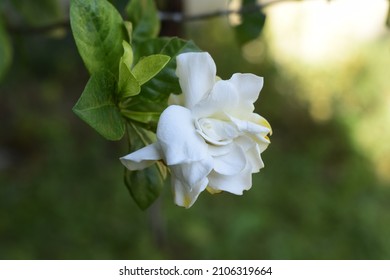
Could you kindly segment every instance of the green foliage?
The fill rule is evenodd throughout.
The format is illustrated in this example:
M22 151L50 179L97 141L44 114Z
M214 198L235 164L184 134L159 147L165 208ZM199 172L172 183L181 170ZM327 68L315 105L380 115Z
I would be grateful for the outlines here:
M160 193L164 186L164 182L167 176L167 168L161 163L160 162L140 171L130 171L125 168L125 183L131 195L137 204L142 209L146 209L159 197ZM137 150L156 141L156 137L154 133L133 124L128 125L128 134L130 146L130 150Z
M133 33L133 37L134 41L140 41L155 37L158 35L160 28L160 22L157 9L154 0L131 0L127 6L126 10L129 20L132 24Z
M119 72L118 91L120 98L125 98L133 96L139 94L141 89L140 84L136 79L131 71L132 66L133 62L133 52L131 46L125 41L123 41L123 45L124 53L120 60L119 68Z
M32 1L20 0L11 0L14 6L17 10L22 16L25 21L29 24L33 26L41 26L54 23L60 19L61 19L62 15L61 9L58 0L36 0Z
M133 69L133 73L136 78L140 84L141 85L142 85L153 78L156 75L160 72L169 61L170 57L166 55L157 54L155 55L151 55L143 58L135 65Z
M125 123L117 106L114 98L116 91L117 82L114 76L110 72L102 71L103 72L98 72L92 75L83 92L80 98L74 107L73 110L77 115L92 127L104 137L109 140L118 140L122 138L125 132Z
M244 45L244 44L257 38L261 33L263 29L265 23L266 17L262 10L259 9L256 11L247 12L241 15L242 20L241 24L234 28L236 38L239 44ZM252 9L256 4L256 0L243 0L243 7L248 9Z
M130 69L129 68L122 60L120 63L118 90L120 98L127 98L139 94L141 89L140 84L134 76Z
M175 73L176 69L176 56L181 53L193 51L201 51L192 41L188 41L177 38L160 38L148 40L140 43L136 46L135 53L135 59L139 59L141 57L156 54L161 54L170 56L172 58L163 69L160 73L156 75L153 79L146 83L141 92L141 96L151 101L163 102L167 100L168 96L172 93L181 93L181 91L178 79Z
M87 68L91 74L98 72L104 69L108 70L115 74L119 73L118 72L119 61L123 53L122 42L128 37L121 17L119 13L112 4L105 0L71 0L70 17L73 35L80 54Z
M1 80L11 62L12 56L12 52L11 43L8 37L8 35L3 26L1 20L0 21L0 80Z
M131 46L128 42L124 41L122 42L123 50L123 55L121 58L121 62L125 63L127 65L128 69L131 69L134 61L134 56L133 51Z

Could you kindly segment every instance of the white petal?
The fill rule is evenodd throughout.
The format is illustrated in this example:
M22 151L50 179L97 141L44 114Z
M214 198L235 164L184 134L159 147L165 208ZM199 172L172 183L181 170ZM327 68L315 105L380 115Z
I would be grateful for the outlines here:
M252 173L256 173L260 171L260 169L264 167L264 164L261 157L261 151L259 146L251 137L247 136L240 136L234 140L234 143L242 148L245 153L245 156L252 168L251 171Z
M211 118L202 118L195 121L195 126L199 134L208 142L215 145L225 145L231 143L232 139L236 138L239 134L239 132L234 124L230 122L222 121L217 119Z
M238 106L239 98L238 93L234 85L227 81L220 81L216 82L210 94L206 98L202 100L195 106L193 110L193 114L198 118L214 116L223 119L227 113L233 110Z
M268 134L272 135L272 128L268 121L263 117L258 114L254 113L253 113L248 116L249 117L248 120L252 122L262 126L265 127L269 128L269 133L266 133L262 136L266 136Z
M253 112L254 108L253 104L258 98L261 90L263 86L263 78L252 74L247 74L235 73L229 81L234 85L237 90L239 94L240 100L240 108L244 111Z
M235 175L230 175L232 176L220 174L215 171L211 172L208 177L209 181L209 187L215 191L226 191L238 195L242 195L243 191L251 188L252 184L252 178L251 169L252 169L250 164L246 164L248 165L239 173Z
M250 121L242 120L232 117L230 117L231 121L236 125L238 130L244 133L257 134L266 135L271 132L270 128L251 122Z
M153 164L157 160L158 160L162 159L162 155L161 152L160 147L157 142L147 146L141 149L120 158L122 164L126 166L129 170L140 170L145 168Z
M218 173L224 175L235 175L239 173L244 169L247 164L247 160L245 156L244 151L236 144L230 145L231 149L231 150L226 154L216 157L214 157L214 170Z
M261 138L255 137L257 138L253 138L257 141L257 144L259 148L260 153L264 152L267 148L269 146L270 142L268 138L268 137Z
M170 166L171 171L178 180L179 180L189 187L191 191L199 182L204 180L213 168L213 159L211 156L208 158L200 161L184 164Z
M209 154L214 157L219 156L225 155L225 154L229 153L232 148L231 149L231 145L235 145L234 144L232 141L231 143L224 145L217 146L215 145L209 145L208 148Z
M161 114L157 130L157 138L164 156L164 159L167 165L173 165L203 160L209 157L207 145L203 138L196 132L193 119L190 110L184 107L174 105L170 106Z
M204 52L195 53L191 52L192 53L184 53L177 56L176 59L177 63L176 74L179 78L180 85L185 98L185 106L190 109L191 109L210 92L214 84L216 76L216 67L214 61L208 53Z
M250 164L252 168L251 171L252 173L256 173L260 171L264 166L264 164L262 160L261 155L260 149L258 145L255 145L252 149L248 150L245 155Z
M208 179L206 177L202 180L196 185L191 189L184 183L173 176L172 177L172 183L175 203L179 206L184 206L182 207L188 208L192 206L198 197L200 193L206 189L208 183Z

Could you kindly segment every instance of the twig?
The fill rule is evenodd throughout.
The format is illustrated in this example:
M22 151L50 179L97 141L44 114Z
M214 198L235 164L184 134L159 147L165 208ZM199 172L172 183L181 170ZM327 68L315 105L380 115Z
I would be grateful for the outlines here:
M260 4L246 5L239 9L223 10L216 11L208 13L204 13L196 15L186 15L182 13L178 12L159 12L160 19L163 21L171 21L179 23L182 22L196 21L201 20L205 20L217 17L226 16L233 14L244 14L257 12L269 6L282 2L289 2L294 1L292 2L303 1L301 0L271 0Z
M239 9L233 10L223 10L195 15L185 15L179 12L159 12L159 16L161 21L175 22L179 23L192 21L205 20L217 17L225 16L233 14L243 14L256 12L265 8L272 5L283 2L293 2L304 1L302 0L270 0L260 4L248 5L243 6ZM59 22L42 26L35 27L17 26L8 25L7 30L11 33L15 34L30 35L46 33L56 29L61 28L70 29L70 22L68 18Z

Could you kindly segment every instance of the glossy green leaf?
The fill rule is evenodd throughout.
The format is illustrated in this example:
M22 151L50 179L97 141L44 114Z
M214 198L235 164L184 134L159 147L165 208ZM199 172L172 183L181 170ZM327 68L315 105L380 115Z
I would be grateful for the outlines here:
M74 38L80 54L87 68L91 74L107 69L116 75L118 72L118 65L123 53L122 43L127 37L126 30L121 16L112 4L105 0L72 0L70 10L71 25Z
M1 20L0 22L0 81L3 76L8 68L11 62L12 56L12 49L10 41L8 35L5 30L3 26Z
M170 61L167 64L154 78L146 83L142 88L140 95L144 98L154 102L165 102L171 93L181 93L180 87L176 73L176 57L179 53L201 51L192 41L188 41L177 38L159 38L153 39L138 44L135 53L135 62L141 57L153 54L163 54L171 57Z
M133 52L130 44L123 40L123 47L124 51L123 55L120 60L119 70L118 92L121 99L129 97L134 96L140 93L141 87L140 89L140 84L134 76L130 69L131 69L133 62Z
M145 124L151 129L156 128L157 126L158 121L161 114L160 112L146 112L138 111L126 110L122 110L121 112L123 116L134 122L138 122L144 124Z
M132 70L132 72L135 77L141 85L142 85L153 78L156 75L160 72L169 61L170 57L166 55L157 54L155 55L151 55L143 58L136 64Z
M242 45L259 37L263 29L265 23L266 17L264 13L259 9L256 11L244 13L241 15L242 23L234 28L235 33L238 43ZM244 10L246 6L246 8L251 9L256 6L256 0L244 0L243 3Z
M166 109L167 105L165 102L156 102L149 100L139 95L132 97L121 104L121 112L124 117L128 119L132 122L137 124L147 129L155 131L157 128L159 118L163 110Z
M130 0L129 4L127 5L126 10L128 16L133 25L133 39L136 41L140 41L156 37L158 35L160 28L160 21L157 9L154 0Z
M121 99L137 95L141 92L141 88L139 83L125 63L121 61L120 66L119 76L118 87L118 92L119 96Z
M59 1L55 0L36 0L32 1L20 0L11 0L13 5L21 15L23 19L27 23L32 26L41 26L55 23L63 17Z
M167 168L160 162L158 162L143 170L137 171L130 171L125 168L125 183L131 195L137 204L142 209L146 209L158 198L164 186L167 175ZM133 151L144 147L156 141L156 137L154 133L133 124L128 124L128 134L130 146L130 150Z
M74 107L73 110L77 115L108 140L118 140L122 138L125 132L125 122L115 102L114 98L117 88L117 82L114 76L110 72L104 71L93 74L87 84L80 98Z

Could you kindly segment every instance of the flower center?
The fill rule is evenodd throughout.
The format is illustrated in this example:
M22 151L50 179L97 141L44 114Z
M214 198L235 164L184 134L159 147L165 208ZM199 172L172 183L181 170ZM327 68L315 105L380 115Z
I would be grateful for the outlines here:
M197 120L196 119L195 124L196 130L205 140L211 144L220 146L222 145L226 145L232 142L234 138L238 136L239 132L233 123L227 121L223 121L211 118L201 118Z

